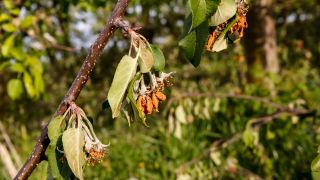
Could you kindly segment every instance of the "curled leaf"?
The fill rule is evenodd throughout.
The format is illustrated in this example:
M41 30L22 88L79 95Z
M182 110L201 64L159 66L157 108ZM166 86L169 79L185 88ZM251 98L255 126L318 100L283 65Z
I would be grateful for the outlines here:
M121 60L117 68L110 88L108 94L107 98L112 111L112 117L114 118L119 116L120 112L121 104L130 81L133 77L136 72L137 63L137 59L135 59L127 55L125 55Z

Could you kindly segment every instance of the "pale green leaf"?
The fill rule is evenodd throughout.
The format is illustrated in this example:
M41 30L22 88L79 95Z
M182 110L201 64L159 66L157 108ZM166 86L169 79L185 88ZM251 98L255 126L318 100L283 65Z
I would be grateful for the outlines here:
M137 64L137 59L135 59L127 55L125 55L121 60L117 68L110 88L108 94L107 98L112 111L112 116L113 118L117 117L120 113L121 104L130 81L132 79L136 72Z
M156 71L163 71L165 66L165 58L163 53L160 48L154 45L151 45L152 53L154 61L153 68Z
M141 47L140 52L139 64L140 70L143 73L151 72L150 71L154 63L153 55L150 48L145 46L143 47Z
M25 86L27 92L30 97L34 97L36 94L35 88L33 82L33 81L29 73L25 72L23 75L24 86Z
M225 49L227 49L228 45L228 41L225 37L224 35L223 37L219 37L214 43L211 50L213 52L219 52Z
M15 100L21 97L21 95L23 92L23 87L22 83L20 79L12 79L8 82L7 86L7 90L8 94L11 99Z
M210 18L209 25L210 26L216 26L221 24L233 17L236 13L237 7L235 1L236 0L221 0L221 1L214 15Z
M84 134L82 130L83 129L75 128L69 128L63 133L62 137L62 141L65 155L69 166L75 176L81 180L83 179L83 166L85 163L85 155L83 150L85 142L84 141Z
M11 35L7 38L6 39L2 45L1 49L2 55L6 57L10 55L9 54L11 49L14 45L14 40L15 36L13 34Z
M206 1L204 0L189 0L190 5L192 13L192 25L190 30L194 29L195 28L200 25L200 24L206 20L206 12L207 14Z
M65 125L65 121L64 121L62 116L57 116L53 118L50 122L48 126L48 136L50 140L51 140L58 136L63 132Z

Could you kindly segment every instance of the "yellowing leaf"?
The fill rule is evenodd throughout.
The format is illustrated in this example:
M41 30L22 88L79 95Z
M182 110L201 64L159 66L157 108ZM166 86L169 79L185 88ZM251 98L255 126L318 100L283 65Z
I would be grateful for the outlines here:
M137 59L135 59L127 55L125 55L121 60L117 68L110 88L108 94L107 98L112 111L112 117L114 118L119 116L120 112L121 104L130 81L132 79L136 72L137 64Z
M236 12L237 8L235 1L236 0L221 0L221 1L214 15L210 18L209 22L209 26L216 26L221 24L234 16Z
M62 141L65 155L69 166L75 176L81 180L83 179L83 170L82 168L85 163L85 155L83 150L85 142L84 141L84 134L82 130L83 129L75 128L69 128L63 133L62 137Z
M140 70L142 73L146 73L150 71L154 63L153 55L150 48L145 46L143 47L141 47L140 51L140 55L139 64Z
M12 79L8 82L7 87L7 91L10 98L14 100L19 98L23 92L23 88L22 83L20 79Z
M9 56L9 53L11 49L14 45L14 40L15 36L13 35L12 35L8 37L4 42L1 47L1 49L2 55L6 57Z
M36 94L35 88L33 82L33 81L29 73L25 72L23 75L23 79L25 87L27 92L30 97L34 97Z

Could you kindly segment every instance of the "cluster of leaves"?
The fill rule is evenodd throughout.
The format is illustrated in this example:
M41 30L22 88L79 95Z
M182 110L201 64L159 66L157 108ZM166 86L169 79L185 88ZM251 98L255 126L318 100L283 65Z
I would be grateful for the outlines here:
M184 28L183 38L180 40L179 45L186 58L195 66L198 66L200 63L203 51L206 44L207 44L207 51L217 52L221 51L227 48L229 42L232 43L236 41L242 37L242 33L233 36L234 32L228 33L237 23L239 21L238 12L239 6L245 5L245 1L241 0L237 1L233 0L190 0L189 5L191 9L191 13L185 21ZM209 38L209 31L211 28L212 34ZM220 31L217 33L214 31ZM245 13L244 16L245 19Z
M28 15L20 18L20 9L15 6L12 1L4 0L3 2L3 6L0 7L1 11L0 16L0 41L2 41L0 59L1 59L0 66L0 71L8 70L12 73L17 77L12 79L7 83L7 92L10 98L13 100L19 99L25 91L29 97L34 98L39 98L40 94L44 92L44 84L42 75L43 71L42 63L40 61L40 57L41 53L36 53L35 48L31 47L26 44L16 43L22 41L25 34L35 38L35 30L34 26L36 22L34 16Z
M53 179L68 179L74 174L78 179L83 179L83 168L85 164L92 165L96 164L102 160L106 153L106 149L105 148L109 145L103 145L100 141L96 136L91 123L85 114L83 110L72 103L68 109L63 116L58 116L53 119L48 126L48 136L50 140L50 143L46 153L48 157L48 162L49 166L48 171L48 175ZM67 121L67 115L69 118Z
M165 59L163 53L158 47L149 44L147 40L141 35L129 29L128 33L131 39L131 46L128 55L123 56L118 65L109 91L107 101L111 108L113 118L117 117L122 113L129 123L135 119L140 119L146 126L146 114L150 114L158 109L158 101L164 100L164 98L155 97L155 93L163 90L164 86L164 81L170 76L162 72L165 65ZM149 93L152 93L154 98L152 100ZM135 51L135 56L133 55L133 51Z

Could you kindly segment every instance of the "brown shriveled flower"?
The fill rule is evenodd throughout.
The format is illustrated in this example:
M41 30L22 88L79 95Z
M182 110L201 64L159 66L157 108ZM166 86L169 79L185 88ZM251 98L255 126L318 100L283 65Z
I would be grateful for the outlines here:
M87 153L88 153L87 158L87 164L91 166L96 165L94 164L100 163L103 158L105 157L106 153L106 149L101 149L92 147Z

